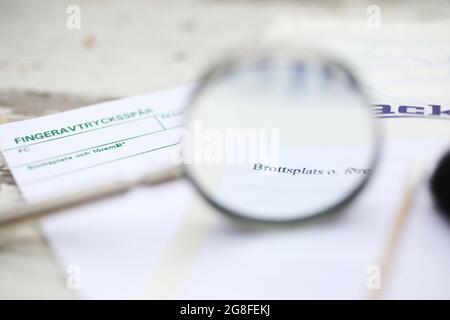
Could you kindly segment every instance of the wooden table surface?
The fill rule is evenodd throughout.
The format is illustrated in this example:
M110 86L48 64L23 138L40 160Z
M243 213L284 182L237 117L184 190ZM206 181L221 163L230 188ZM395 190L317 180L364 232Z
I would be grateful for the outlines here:
M220 57L225 50L256 39L287 17L298 22L314 17L326 20L351 18L364 24L367 18L366 8L374 1L362 1L356 4L352 1L260 1L178 0L86 1L50 1L0 0L0 123L10 122L69 109L112 98L138 94L192 82L206 65ZM37 224L29 224L0 231L0 298L78 298L77 293L66 288L64 270L60 269ZM378 1L385 19L430 20L448 18L449 12L420 1L409 2L406 9L404 1L394 2ZM11 175L0 153L0 209L16 205L23 201ZM72 3L81 8L81 30L70 30L66 28L67 8Z

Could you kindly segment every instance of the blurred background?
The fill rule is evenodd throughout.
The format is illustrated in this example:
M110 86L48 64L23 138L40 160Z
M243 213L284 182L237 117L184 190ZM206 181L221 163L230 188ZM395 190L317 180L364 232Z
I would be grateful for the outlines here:
M440 21L450 19L450 2L445 0L429 1L360 1L240 0L136 0L125 1L103 0L48 0L38 1L16 0L0 0L0 88L2 95L11 90L18 90L111 97L133 95L192 82L206 66L227 50L252 41L256 41L281 26L299 34L292 41L318 40L317 33L304 32L313 25L335 33L334 37L344 36L333 26L348 26L352 31L372 29L373 33L388 27L417 22L430 25ZM79 22L77 26L77 10L79 10ZM375 19L380 16L380 25Z
M338 46L351 54L358 42L371 43L384 38L392 45L398 42L420 45L422 55L450 61L449 50L427 52L427 43L438 43L449 49L450 43L450 0L419 1L343 0L316 1L284 0L131 0L126 1L112 0L0 0L0 123L8 122L65 110L104 100L144 93L191 83L196 80L205 68L231 50L273 37L286 36L294 43L318 43L322 46ZM64 290L63 274L36 225L25 225L0 234L0 298L29 297L68 297L73 294ZM10 173L0 153L0 208L23 201ZM436 100L444 91L439 85L435 91L428 93ZM371 72L374 80L379 80L383 73ZM422 66L428 64L426 59L417 62ZM441 67L431 72L443 72ZM351 42L353 46L341 45ZM411 97L419 92L410 92Z

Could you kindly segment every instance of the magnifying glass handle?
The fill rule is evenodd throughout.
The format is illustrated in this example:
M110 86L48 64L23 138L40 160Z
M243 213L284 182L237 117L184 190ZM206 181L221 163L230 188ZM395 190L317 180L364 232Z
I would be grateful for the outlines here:
M0 212L0 228L22 223L41 218L52 214L65 212L64 210L75 206L125 193L130 190L139 185L156 185L171 181L182 177L183 173L180 167L170 167L138 178L133 180L123 180L113 181L109 183L69 194L56 197L47 201L12 209L6 212Z

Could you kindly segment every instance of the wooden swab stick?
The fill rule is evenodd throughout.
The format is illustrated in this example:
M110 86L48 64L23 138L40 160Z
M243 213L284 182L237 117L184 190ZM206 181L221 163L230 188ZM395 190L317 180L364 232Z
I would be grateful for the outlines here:
M56 197L52 199L31 205L24 205L18 208L13 208L5 212L0 212L0 228L12 226L17 224L29 222L53 214L63 213L65 209L113 196L125 193L139 185L156 185L171 181L182 177L184 173L180 167L170 167L136 178L137 179L111 181L107 184L92 187L88 189Z
M395 252L398 246L401 236L405 229L406 222L410 212L414 199L423 177L423 165L419 162L417 162L412 165L408 175L403 194L398 210L394 218L394 221L386 240L382 255L380 266L381 274L381 289L369 290L369 299L382 299L389 279L389 273L395 257Z

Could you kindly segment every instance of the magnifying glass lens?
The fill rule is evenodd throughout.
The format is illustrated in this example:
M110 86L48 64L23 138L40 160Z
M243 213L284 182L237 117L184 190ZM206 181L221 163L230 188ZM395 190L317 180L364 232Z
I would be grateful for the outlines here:
M377 151L377 134L370 107L351 73L340 65L318 56L295 57L278 55L265 56L238 59L217 66L207 75L195 94L187 114L187 132L183 142L184 167L188 177L206 199L221 210L235 216L249 219L273 222L298 220L329 212L347 202L358 193L368 178L375 162Z

